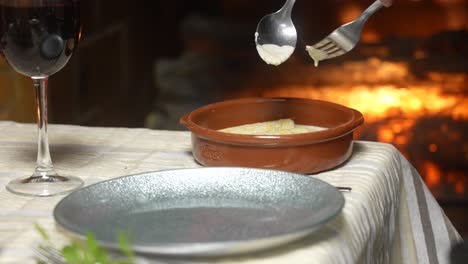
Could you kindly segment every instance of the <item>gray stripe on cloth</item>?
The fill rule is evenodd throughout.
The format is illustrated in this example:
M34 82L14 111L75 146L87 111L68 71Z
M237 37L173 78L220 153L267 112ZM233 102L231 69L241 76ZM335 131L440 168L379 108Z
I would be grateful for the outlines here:
M431 225L433 230L434 238L438 260L440 264L449 264L449 257L450 249L456 240L451 241L448 232L447 227L445 224L445 214L425 184L423 187L426 198L426 201L428 205L428 209L430 216Z
M421 224L421 216L419 210L410 210L410 208L418 208L418 201L415 190L412 173L411 166L407 160L402 156L400 156L402 167L401 174L403 178L406 197L406 204L408 208L409 223L410 225L409 229L412 234L413 245L414 247L415 258L418 264L425 264L429 263L429 258L427 254L427 249L425 243L423 243L424 239L424 232Z
M431 221L425 194L424 193L423 184L422 180L418 177L416 177L420 175L419 174L412 165L409 164L411 167L413 182L419 207L420 218L427 250L427 254L428 258L430 264L437 264L438 262L435 240Z

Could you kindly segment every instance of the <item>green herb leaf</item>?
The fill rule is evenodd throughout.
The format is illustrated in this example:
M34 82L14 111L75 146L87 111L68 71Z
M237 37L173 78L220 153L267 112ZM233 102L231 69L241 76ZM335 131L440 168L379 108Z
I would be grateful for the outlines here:
M34 224L36 230L37 230L44 240L49 241L50 238L49 237L47 233L43 227L36 223L35 226Z
M64 247L61 251L62 254L66 261L70 264L80 264L80 263L84 264L81 250L77 244L73 242L71 245L68 245Z
M123 232L118 232L117 237L118 242L120 250L129 258L129 260L133 262L134 260L134 252L132 251L130 243L128 239L127 240L128 236Z
M121 232L117 233L117 240L121 251L127 257L116 260L111 259L107 251L102 247L99 244L93 233L87 231L84 242L72 242L61 249L61 253L68 264L97 264L95 263L104 264L135 264L134 260L135 256L125 233ZM46 240L50 244L50 239L45 229L38 225L34 225L45 241ZM43 263L39 262L37 263L41 264Z

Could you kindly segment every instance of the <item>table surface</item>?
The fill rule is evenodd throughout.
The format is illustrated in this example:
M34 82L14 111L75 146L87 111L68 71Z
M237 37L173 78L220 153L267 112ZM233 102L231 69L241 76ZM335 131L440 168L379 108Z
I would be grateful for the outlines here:
M273 249L241 256L202 260L202 262L231 263L424 263L449 263L448 256L451 247L462 239L443 212L415 169L392 145L373 142L356 141L354 145L353 155L345 164L333 170L310 176L319 178L333 185L350 186L353 190L345 195L345 206L337 217L311 235L298 241ZM198 167L191 154L190 132L119 128L87 127L60 125L49 125L49 138L52 158L57 171L64 175L78 176L84 180L86 185L121 176L159 170ZM0 126L0 263L35 263L32 248L43 240L33 226L38 224L45 228L55 243L65 245L70 239L56 228L52 213L55 206L64 196L39 198L19 196L5 191L5 185L14 178L29 175L35 167L37 131L35 125L3 121Z

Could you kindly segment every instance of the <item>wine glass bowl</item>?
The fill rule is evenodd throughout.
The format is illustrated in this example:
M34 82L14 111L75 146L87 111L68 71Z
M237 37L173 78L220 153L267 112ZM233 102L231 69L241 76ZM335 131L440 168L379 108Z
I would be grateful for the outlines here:
M47 113L47 89L49 76L62 69L67 63L77 47L80 35L79 0L0 0L0 53L8 64L17 72L31 78L33 82L36 94L38 131L38 146L36 168L32 175L27 177L13 180L7 184L6 188L13 193L32 196L51 196L66 193L83 186L83 181L77 177L58 175L54 169L50 155L47 131L48 120Z
M5 21L1 21L1 49L4 57L11 67L16 71L24 75L31 77L46 77L55 73L64 67L73 53L79 40L80 29L79 18L79 0L58 0L54 1L26 0L17 1L13 0L0 0L1 11L0 16Z

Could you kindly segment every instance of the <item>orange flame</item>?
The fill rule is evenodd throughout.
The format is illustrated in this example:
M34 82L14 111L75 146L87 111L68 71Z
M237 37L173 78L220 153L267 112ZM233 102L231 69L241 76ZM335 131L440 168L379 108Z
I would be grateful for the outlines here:
M425 181L428 187L431 188L440 184L441 182L441 175L442 175L441 171L437 165L431 162L428 161L423 164L422 168L423 172L423 175L425 175Z
M406 146L413 137L413 129L418 119L430 116L444 116L456 121L463 121L468 120L467 74L455 73L429 72L423 78L412 75L408 64L401 62L385 62L375 58L362 61L345 62L339 65L325 64L318 68L307 68L301 72L296 68L289 76L300 76L301 83L283 84L262 89L246 89L236 92L236 97L254 96L275 97L296 97L317 99L329 101L355 108L363 113L366 125L373 125L378 141L394 144L408 158L408 151ZM449 183L457 194L465 193L466 182L464 174L452 176L451 172L442 171L438 165L429 161L423 161L418 169L425 179L428 187L432 188L441 183L444 173L447 173ZM436 129L452 142L459 142L463 135L458 131L452 131L446 123ZM425 150L429 154L438 155L442 148L439 142L431 141ZM468 150L468 144L463 143ZM361 131L357 132L358 139ZM255 79L252 86L256 86ZM416 54L421 57L425 54Z
M316 83L332 83L324 85L285 85L262 90L261 96L269 97L276 96L312 98L326 100L342 104L360 110L365 115L367 122L372 122L393 116L397 116L412 120L428 115L448 115L457 120L468 120L468 98L462 94L468 78L466 74L455 74L429 73L427 79L420 80L411 75L407 63L383 62L375 58L367 61L345 63L339 69L326 67L322 70L316 70L317 74L326 76L317 76ZM244 95L247 95L249 90L244 90ZM336 80L341 80L348 83L343 83ZM452 91L447 94L443 91Z

